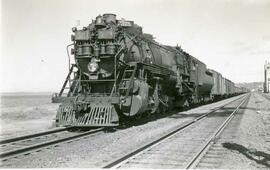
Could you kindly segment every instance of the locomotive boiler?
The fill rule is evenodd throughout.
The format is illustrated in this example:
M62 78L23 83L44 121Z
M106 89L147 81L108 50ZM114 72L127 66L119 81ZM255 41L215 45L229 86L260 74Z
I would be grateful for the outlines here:
M67 47L72 47L71 52L74 57L75 63L71 65L68 75L59 94L54 95L52 101L61 103L58 110L56 118L56 124L64 126L117 126L122 122L128 119L138 119L143 115L149 115L167 111L174 107L181 107L211 99L211 91L213 84L213 73L207 69L205 64L190 55L177 46L168 46L162 45L155 41L152 35L143 33L142 28L132 21L122 19L117 21L115 14L105 14L97 16L88 26L81 29L76 28L72 28L73 33L71 37L72 44Z

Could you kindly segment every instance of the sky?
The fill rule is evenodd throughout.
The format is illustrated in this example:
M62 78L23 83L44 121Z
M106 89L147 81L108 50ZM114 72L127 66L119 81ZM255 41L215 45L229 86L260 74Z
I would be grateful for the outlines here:
M66 51L66 46L71 43L70 37L72 33L71 28L77 26L80 28L89 24L97 15L105 13L115 13L118 19L124 18L128 20L132 20L139 25L143 27L144 32L153 34L157 41L163 44L176 46L176 44L180 45L183 49L206 64L208 68L213 69L221 73L227 78L237 83L263 81L263 67L266 60L270 61L270 0L205 0L201 1L197 0L2 0L1 9L1 27L0 92L59 92L62 85L68 72L68 59Z

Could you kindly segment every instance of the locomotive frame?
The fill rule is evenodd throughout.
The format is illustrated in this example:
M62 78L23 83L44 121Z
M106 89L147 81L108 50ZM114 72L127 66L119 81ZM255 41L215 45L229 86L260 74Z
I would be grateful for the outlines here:
M64 126L78 126L82 127L103 126L116 126L127 119L139 119L144 114L154 114L167 111L175 107L181 107L242 93L241 89L235 87L234 83L222 77L222 75L213 70L206 69L206 65L177 46L168 46L162 45L156 42L152 35L143 33L141 27L137 25L132 21L123 20L117 20L115 14L105 14L96 17L89 26L79 30L72 28L73 33L72 38L73 43L66 48L73 46L70 52L74 55L75 63L71 65L69 72L59 94L54 94L52 101L61 103L58 110L56 118L56 124Z

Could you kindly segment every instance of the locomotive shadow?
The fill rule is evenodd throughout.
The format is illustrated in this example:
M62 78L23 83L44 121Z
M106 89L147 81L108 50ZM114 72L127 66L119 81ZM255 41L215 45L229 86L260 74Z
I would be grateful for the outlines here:
M208 103L204 103L202 104L198 104L188 107L182 108L178 108L174 109L171 111L165 112L161 114L154 114L147 117L143 117L143 118L138 120L128 121L123 124L108 131L113 132L117 130L126 129L135 126L139 126L145 124L149 122L151 122L164 118L172 118L176 119L190 117L198 117L202 115L202 113L193 113L189 114L183 113L178 113L181 112L188 111L188 110L204 105Z
M214 112L212 113L211 113L207 116L210 117L226 117L233 112L236 108L234 107L225 107L220 109L216 111L212 110L214 109L209 109ZM176 114L169 117L172 118L177 118L194 117L198 117L204 114L205 113L190 113L192 114L178 113L180 114ZM243 107L240 107L237 113L238 114L242 114L245 112L243 111L247 109L247 107L245 106L241 106Z
M191 107L179 108L174 109L171 111L165 112L162 114L154 114L149 116L145 116L140 119L136 120L125 120L125 123L122 124L117 127L113 127L107 128L104 130L109 133L111 132L115 132L115 131L129 128L134 126L138 126L151 122L164 118L181 119L189 117L191 117L195 118L200 116L204 114L204 113L197 112L191 113L186 113L183 111L187 111L194 108L200 107L200 106L212 103L217 102L217 100L213 102L206 102L190 106ZM231 113L235 108L236 107L227 107L219 109L222 111L218 112L214 112L208 115L210 117L224 117ZM243 109L245 109L245 105L244 104L243 108L241 107L237 114L241 114Z
M217 111L214 111L214 109L211 109L209 110L214 112L212 113L211 113L207 116L210 117L223 117L227 116L232 113L235 109L235 107L225 107L227 108L222 108ZM197 112L199 113L189 113L191 114L181 113L170 116L170 118L178 118L193 117L198 117L206 113L201 113ZM243 112L240 110L237 112L240 114Z
M235 143L227 143L227 142L222 144L224 148L226 148L230 150L236 151L243 155L247 158L254 161L259 164L264 165L269 168L270 168L270 154L260 151L255 150L257 149L250 149L243 146L239 144Z
M208 115L208 117L226 117L230 115L236 108L234 107L226 107L228 108L223 108L218 111L219 112L215 112L213 113ZM244 113L244 112L246 109L246 107L240 107L236 114L239 115L245 114Z
M222 117L227 116L233 112L236 108L237 107L224 107L213 113L208 115L208 117ZM244 106L240 106L238 111L236 113L237 115L241 115L244 114L245 110L249 108L247 106L250 99L249 99L242 105Z
M174 110L168 113L159 114L155 114L145 117L141 118L143 119L135 120L131 120L127 121L119 126L114 128L116 129L114 130L118 130L125 129L135 126L138 126L160 119L167 117L168 117L179 112L179 110Z
M177 113L174 115L172 115L168 118L172 118L176 119L181 118L192 117L196 118L194 117L198 117L204 114L202 113L192 113L188 114L184 113Z

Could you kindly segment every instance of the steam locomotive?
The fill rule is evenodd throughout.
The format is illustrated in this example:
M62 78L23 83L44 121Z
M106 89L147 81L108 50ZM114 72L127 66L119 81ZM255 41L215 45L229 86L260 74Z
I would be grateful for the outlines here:
M243 89L235 87L234 83L226 79L219 73L213 70L208 70L205 64L181 49L179 46L170 46L162 45L155 41L152 35L143 33L142 28L132 21L122 19L117 21L115 14L106 14L97 16L88 26L81 29L71 28L74 34L71 36L72 44L67 47L68 51L74 56L75 64L70 65L69 73L65 81L59 94L55 94L52 98L53 102L61 102L56 117L56 124L64 126L77 126L81 127L102 126L117 126L123 121L127 119L138 119L145 114L155 114L168 111L174 107L179 107L188 106L197 103L242 93Z

